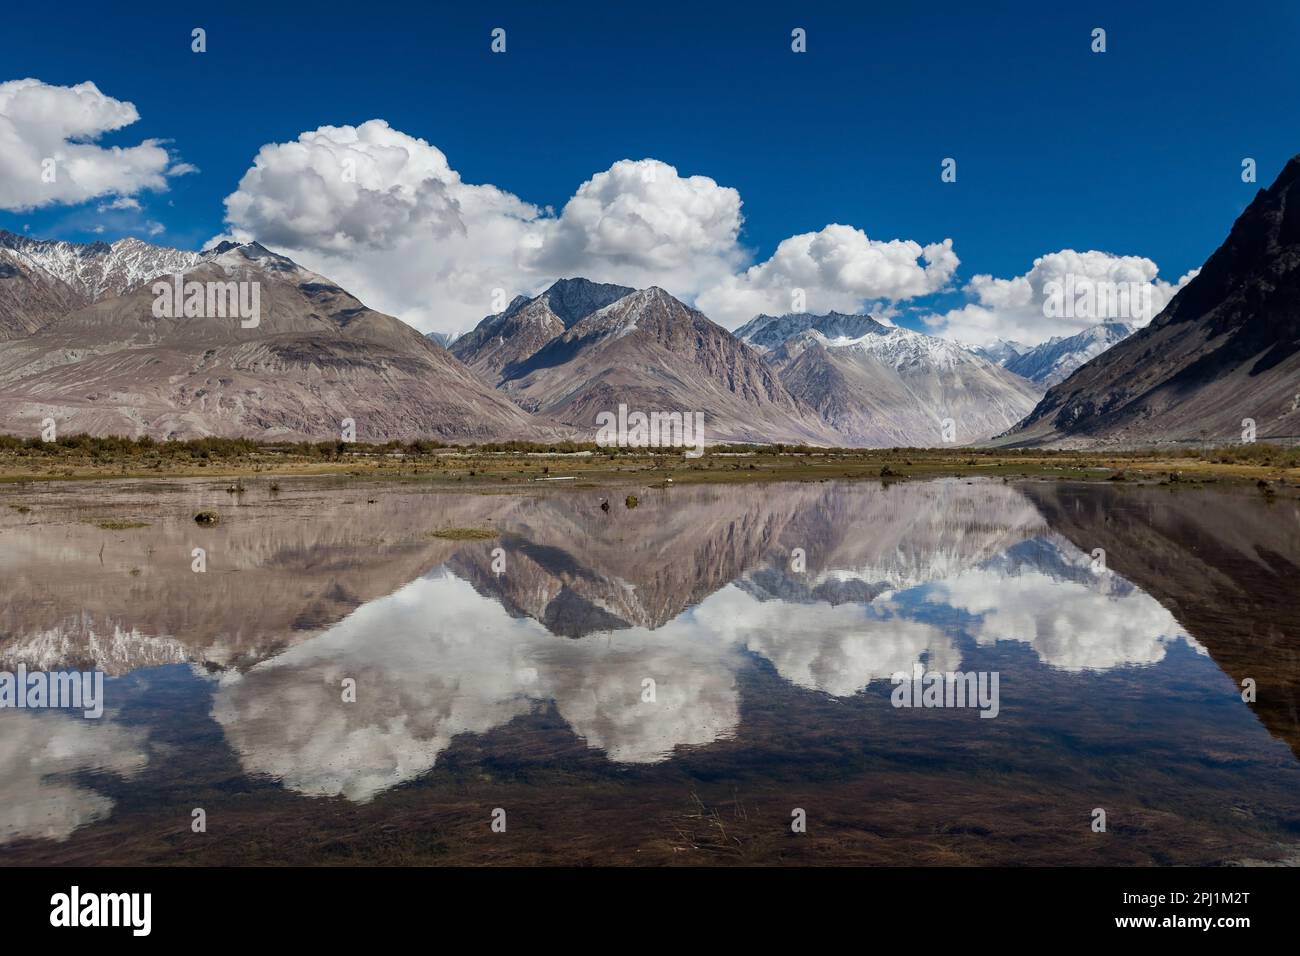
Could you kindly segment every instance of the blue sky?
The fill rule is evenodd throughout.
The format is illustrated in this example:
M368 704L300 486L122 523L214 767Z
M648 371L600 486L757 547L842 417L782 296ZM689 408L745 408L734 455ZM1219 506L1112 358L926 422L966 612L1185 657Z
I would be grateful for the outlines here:
M1091 3L1066 9L1032 3L928 4L906 10L834 3L660 4L278 4L133 7L71 2L57 8L12 4L0 42L0 81L30 77L61 87L92 80L106 96L136 104L140 120L97 141L108 147L158 138L199 173L170 179L166 191L141 192L139 212L98 213L99 202L0 212L0 228L82 240L144 234L146 221L163 226L153 241L193 248L225 231L223 203L264 144L290 142L304 131L377 119L439 148L467 183L495 184L527 202L560 210L582 183L619 160L651 157L739 192L744 220L739 240L751 262L763 262L784 238L843 222L878 240L952 241L961 263L945 292L913 300L906 309L947 307L965 300L961 288L975 273L1018 277L1042 254L1069 248L1150 257L1170 283L1203 262L1253 195L1300 149L1295 47L1300 14L1296 4ZM491 28L507 29L507 55L489 52ZM1258 160L1258 185L1241 182L1242 157ZM190 29L207 29L208 53L190 52ZM808 53L790 52L790 29L808 31ZM957 183L940 182L940 161L957 159ZM1107 29L1107 52L1090 52L1090 31Z

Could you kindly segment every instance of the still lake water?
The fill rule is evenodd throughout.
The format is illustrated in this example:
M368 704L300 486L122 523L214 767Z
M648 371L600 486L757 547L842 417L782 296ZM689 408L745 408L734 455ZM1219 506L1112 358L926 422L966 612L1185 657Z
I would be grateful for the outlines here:
M0 710L0 864L62 863L1203 864L1300 860L1300 638L1294 604L1300 573L1300 506L1245 493L1037 481L824 482L637 489L639 507L624 508L625 489L525 487L488 495L445 493L409 484L282 479L279 494L257 480L237 499L215 481L27 485L0 490L0 670L103 668L107 706L100 721L57 711ZM998 673L997 718L973 708L894 708L890 675L918 664L932 670ZM430 534L445 527L495 529L492 540L447 540ZM219 527L197 527L194 513L220 510ZM145 528L103 529L105 520L147 522ZM1257 683L1257 702L1242 702L1241 681ZM1095 809L1106 810L1106 833L1092 831ZM206 572L194 572L194 548L205 549ZM806 833L791 832L796 809L806 818ZM207 832L190 826L201 807Z

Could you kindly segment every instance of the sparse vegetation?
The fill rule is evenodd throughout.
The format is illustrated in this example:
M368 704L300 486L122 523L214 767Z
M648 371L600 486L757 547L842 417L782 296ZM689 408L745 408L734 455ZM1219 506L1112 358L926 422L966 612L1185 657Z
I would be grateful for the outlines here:
M899 480L945 476L1151 482L1194 488L1207 481L1268 481L1279 495L1300 487L1300 449L1266 443L1212 447L1178 447L1123 451L1097 450L938 448L841 449L733 444L710 446L702 458L691 459L659 449L598 448L595 444L514 442L456 446L434 440L377 444L329 442L261 443L246 439L207 439L179 442L73 436L51 443L0 435L0 482L203 476L226 479L233 494L241 494L247 476L313 475L463 483L474 489L489 484L503 491L558 469L555 459L562 457L563 474L581 482L613 482L661 489L671 477L676 484L786 480L809 481L882 477Z
M87 519L87 523L92 524L104 530L127 530L143 528L151 526L149 522L120 519Z
M430 536L438 538L454 540L481 540L494 538L498 536L496 531L483 528L446 528L431 532Z

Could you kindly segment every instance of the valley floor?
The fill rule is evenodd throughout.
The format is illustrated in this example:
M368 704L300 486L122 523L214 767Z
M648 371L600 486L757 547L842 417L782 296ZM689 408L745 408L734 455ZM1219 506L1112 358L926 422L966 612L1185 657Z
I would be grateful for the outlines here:
M709 451L699 459L641 451L571 450L562 449L406 448L322 445L266 446L216 440L122 449L108 440L75 439L69 444L0 446L0 483L96 479L203 478L229 480L235 494L248 482L265 483L279 476L325 476L429 482L488 493L526 485L555 488L614 484L709 483L847 479L896 480L945 476L1142 482L1187 488L1220 483L1254 485L1261 494L1300 497L1300 449L1258 445L1213 449L1113 452L953 449L790 450L729 448Z

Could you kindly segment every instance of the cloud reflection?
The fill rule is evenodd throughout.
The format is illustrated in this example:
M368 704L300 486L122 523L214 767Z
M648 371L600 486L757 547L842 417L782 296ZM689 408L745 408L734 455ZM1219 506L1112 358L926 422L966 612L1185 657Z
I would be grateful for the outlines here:
M78 827L107 817L113 808L112 798L73 778L89 773L97 777L107 774L131 777L147 765L144 731L115 724L111 719L91 720L57 711L38 712L15 710L0 713L0 845L24 838L66 840Z
M220 677L212 712L250 772L268 774L301 793L363 801L429 771L458 734L486 732L549 702L585 743L621 764L665 761L677 747L705 745L735 734L739 723L738 675L748 654L762 656L787 682L808 690L845 698L920 661L932 669L957 670L964 660L956 629L936 622L946 608L974 615L974 646L1010 639L1031 645L1045 665L1072 671L1159 662L1171 641L1190 640L1168 611L1120 577L1090 573L1084 556L1063 539L1044 537L944 579L847 603L784 600L740 582L723 587L661 628L624 628L577 639L558 637L534 618L509 615L503 605L444 568L362 608L323 634L241 674ZM343 679L357 680L357 702L342 701ZM655 701L642 699L646 680L654 681Z

